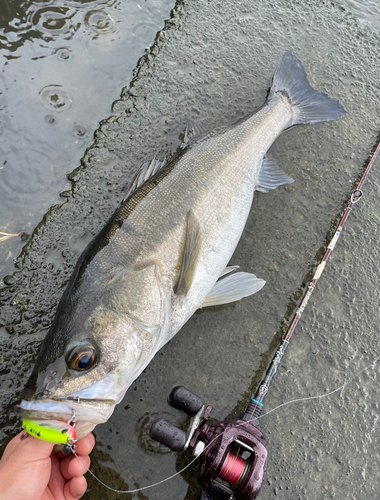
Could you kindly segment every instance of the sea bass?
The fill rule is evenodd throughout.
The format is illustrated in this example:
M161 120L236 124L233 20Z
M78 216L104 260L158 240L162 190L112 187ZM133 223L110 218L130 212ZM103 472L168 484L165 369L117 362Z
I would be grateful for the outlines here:
M266 283L252 274L237 271L236 267L227 267L240 238L250 211L255 190L265 192L292 181L266 153L276 138L285 130L297 125L338 119L346 114L340 102L310 88L302 63L288 50L277 64L269 97L262 107L222 132L210 132L192 123L188 125L181 151L167 161L152 160L143 166L136 176L120 206L97 236L93 239L81 255L68 285L60 301L54 321L40 348L36 363L19 408L19 413L25 417L43 420L68 420L75 414L77 421L77 435L80 439L98 424L107 421L131 384L145 368L157 351L175 335L198 308L236 301L257 291Z

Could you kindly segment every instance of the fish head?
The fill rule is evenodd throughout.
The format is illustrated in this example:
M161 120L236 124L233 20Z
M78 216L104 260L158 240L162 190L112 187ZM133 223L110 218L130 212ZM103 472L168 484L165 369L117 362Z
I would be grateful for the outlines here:
M149 360L155 340L155 335L145 330L135 321L127 316L121 316L100 306L94 311L91 328L73 336L66 342L51 342L54 338L54 330L50 330L40 349L32 374L25 388L18 412L23 416L36 419L49 419L69 421L74 415L78 422L78 433L82 427L84 432L88 434L97 424L107 421L113 411L115 406L122 398L127 389Z
M103 295L96 300L81 301L81 305L69 314L65 310L66 298L60 303L55 320L40 348L32 374L24 390L21 403L16 411L24 418L39 420L54 420L69 421L74 415L78 423L76 428L78 439L89 433L96 425L107 421L112 414L116 404L120 402L129 386L142 371L152 358L160 346L161 335L165 329L162 319L164 316L160 302L154 293L139 294L144 300L135 300L118 293L117 280L113 285L112 299L108 300L105 287ZM149 299L156 300L157 314L157 321L147 323L144 319L153 320L152 315L153 306L149 309ZM143 304L147 307L147 317L140 314Z

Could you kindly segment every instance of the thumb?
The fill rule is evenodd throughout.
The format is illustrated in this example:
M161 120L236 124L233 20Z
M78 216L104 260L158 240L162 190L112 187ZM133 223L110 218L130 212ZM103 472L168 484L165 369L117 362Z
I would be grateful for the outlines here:
M21 432L9 443L0 462L0 472L1 498L23 499L36 500L41 498L50 478L51 470L51 460L50 456L53 448L52 444L37 439L33 437L29 436L21 440Z
M51 455L54 445L38 439L29 435L28 435L23 439L20 438L24 433L23 431L13 438L6 448L2 459L8 460L12 456L12 462L14 463L20 464L36 460L46 459Z

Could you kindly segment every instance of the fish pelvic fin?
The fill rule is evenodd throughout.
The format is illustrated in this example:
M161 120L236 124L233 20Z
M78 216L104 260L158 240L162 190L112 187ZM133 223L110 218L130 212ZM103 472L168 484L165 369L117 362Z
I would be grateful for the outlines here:
M189 210L186 217L186 226L185 239L183 249L181 270L177 284L174 289L175 295L186 295L190 288L193 280L197 262L199 257L201 245L201 236L199 223L192 210Z
M294 107L293 120L291 126L299 124L311 124L324 121L329 121L338 119L346 115L346 111L339 101L313 89L309 84L306 73L300 61L288 49L278 63L274 75L271 90L267 100L270 100L277 93L281 93L287 96Z

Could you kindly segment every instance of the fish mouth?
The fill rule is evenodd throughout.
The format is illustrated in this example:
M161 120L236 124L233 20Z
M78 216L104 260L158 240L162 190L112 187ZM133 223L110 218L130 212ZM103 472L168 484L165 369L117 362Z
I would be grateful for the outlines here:
M91 422L96 425L107 421L110 417L116 405L124 395L126 388L119 386L117 374L111 373L105 378L79 391L69 394L60 396L56 395L52 397L47 394L38 398L35 393L29 398L27 394L16 409L16 413L22 417L26 416L46 420L56 419L66 421L75 416L78 422L83 421Z
M114 400L104 400L72 398L68 398L60 400L43 398L30 401L22 400L20 404L14 408L15 413L22 418L33 420L56 420L70 422L75 416L76 422L77 439L80 439L90 433L96 425L106 422L113 413L116 403Z

